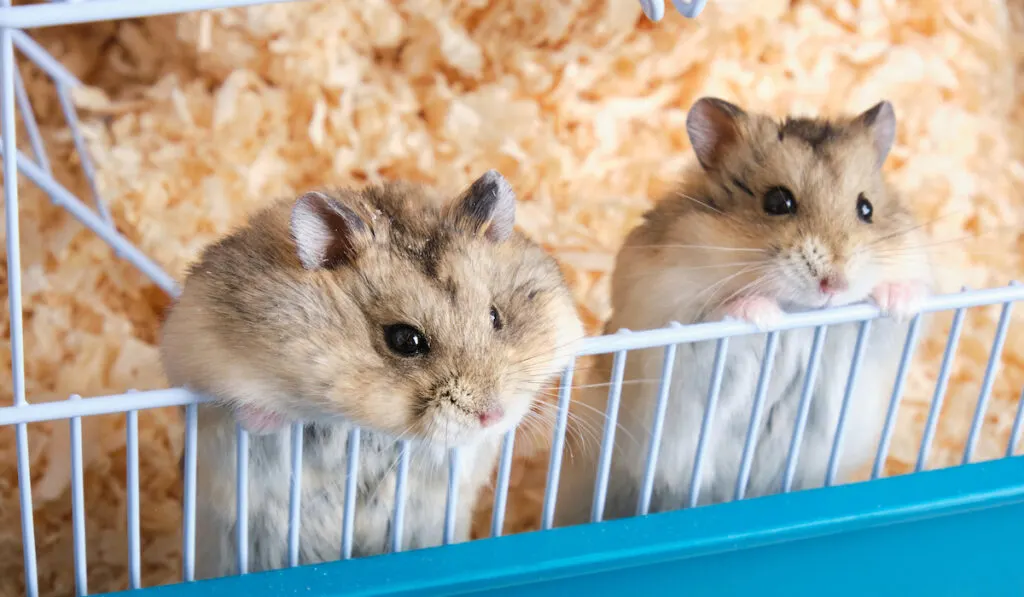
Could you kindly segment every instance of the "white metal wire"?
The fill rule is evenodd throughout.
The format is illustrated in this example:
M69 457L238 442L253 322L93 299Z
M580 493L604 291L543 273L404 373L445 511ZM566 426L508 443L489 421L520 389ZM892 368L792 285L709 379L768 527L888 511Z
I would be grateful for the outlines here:
M19 172L110 245L118 256L127 260L169 294L176 295L179 287L168 274L117 232L106 205L97 192L94 173L70 93L80 82L20 29L196 10L270 3L274 0L93 0L10 6L9 0L0 0L0 154L3 158L13 406L0 408L0 426L15 425L26 595L36 597L39 593L32 510L27 423L67 419L70 426L72 475L71 484L75 595L88 595L81 417L126 413L126 467L129 587L141 587L139 410L175 406L186 406L183 509L183 580L192 581L195 575L198 405L205 399L180 388L31 404L25 394L17 179ZM756 447L756 438L780 332L800 328L816 328L783 478L783 491L791 490L825 337L830 325L861 322L829 462L827 485L835 482L847 409L855 397L856 379L872 320L882 316L876 306L861 304L834 309L790 314L765 331L740 321L671 326L585 339L575 356L615 353L592 506L593 521L601 520L609 482L624 369L629 350L662 347L665 353L653 421L637 509L640 516L649 513L661 435L674 432L663 428L678 344L715 340L717 345L688 493L682 506L696 507L727 360L730 337L769 332L734 496L743 499ZM974 306L1003 305L962 460L970 463L982 432L984 418L1009 328L1012 303L1024 300L1024 286L1010 286L935 296L926 300L922 313L955 310L917 460L917 470L924 469L938 423L966 311ZM15 47L50 77L92 193L91 202L82 201L53 179L44 143L13 58ZM543 530L553 525L574 375L574 359L562 374L541 521ZM360 429L352 429L347 436L346 479L339 559L349 559L359 548L355 545L360 462ZM872 470L872 479L881 476L912 357L919 338L921 315L911 320ZM240 574L249 571L249 436L240 426L237 430L237 567ZM292 427L288 549L288 565L300 564L303 429L298 423ZM389 543L392 551L401 551L409 488L410 444L400 443ZM492 536L501 536L506 514L515 434L513 429L502 440L491 527ZM454 541L461 499L458 489L465 458L454 450L449 461L447 504L439 515L444 544ZM1024 388L1005 454L1012 457L1024 433ZM702 11L707 0L673 0L673 6L686 17L694 18ZM19 112L28 137L32 158L17 150L15 125ZM656 21L665 15L663 0L639 0L647 16Z

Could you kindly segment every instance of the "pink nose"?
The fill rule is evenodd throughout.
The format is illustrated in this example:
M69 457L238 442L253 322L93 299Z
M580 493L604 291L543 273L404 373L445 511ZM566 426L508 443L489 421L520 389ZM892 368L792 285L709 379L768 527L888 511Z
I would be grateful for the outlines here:
M496 423L504 417L504 411L499 405L478 413L480 423L483 427L487 427Z
M842 292L848 289L848 285L845 279L839 276L828 276L821 278L819 286L822 293L830 295Z

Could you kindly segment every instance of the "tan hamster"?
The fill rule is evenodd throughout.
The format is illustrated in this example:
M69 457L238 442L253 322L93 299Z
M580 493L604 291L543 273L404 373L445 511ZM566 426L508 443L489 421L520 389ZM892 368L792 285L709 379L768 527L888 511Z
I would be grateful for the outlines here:
M873 459L908 325L907 316L914 314L931 287L929 263L915 218L884 180L882 167L895 138L895 112L886 101L855 117L831 120L790 117L780 122L719 99L702 98L688 112L687 129L697 160L680 189L660 201L629 235L617 257L612 284L612 314L605 331L654 329L676 321L685 325L732 316L766 326L783 313L874 300L890 317L873 322L844 431L837 471L840 480ZM694 459L706 406L717 341L708 341L678 346L654 480L650 512L733 499L766 344L765 334L754 334L730 339L720 395L711 422L697 499L691 500ZM814 334L813 328L780 333L747 484L739 488L748 498L781 490ZM664 357L663 347L627 353L617 435L604 516L611 519L637 513ZM859 323L829 327L792 482L794 490L824 484ZM597 457L571 462L558 500L560 525L590 521ZM608 387L580 393L580 402L604 413ZM608 382L612 355L602 355L596 370ZM580 407L578 415L601 427L605 421Z
M188 272L182 295L172 307L162 333L162 358L170 381L213 398L199 414L197 492L197 578L207 578L235 573L235 421L252 432L249 465L249 550L251 571L287 566L290 459L288 424L304 421L299 561L303 564L339 559L341 551L347 433L354 424L361 428L353 555L381 554L390 548L398 449L395 438L411 440L402 549L438 545L442 540L448 478L448 448L462 448L455 541L466 540L479 490L490 478L503 434L522 419L545 383L566 366L575 342L584 335L571 296L555 260L513 229L516 199L509 183L496 171L488 171L455 199L420 185L396 182L354 190L306 193L296 200L280 201L254 216L247 225L207 248Z

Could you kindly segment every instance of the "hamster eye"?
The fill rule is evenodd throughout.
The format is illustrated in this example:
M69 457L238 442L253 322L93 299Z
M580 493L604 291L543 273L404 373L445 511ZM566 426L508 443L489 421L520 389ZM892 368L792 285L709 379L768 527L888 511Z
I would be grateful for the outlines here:
M791 191L785 187L779 186L768 190L764 196L763 203L763 208L766 213L770 215L788 215L796 213L797 209L797 203Z
M426 354L430 351L425 335L421 331L414 327L406 324L392 324L384 327L384 335L387 346L397 355L405 357L411 357Z
M501 330L503 327L503 323L495 307L492 306L490 310L490 319L492 326L495 330Z
M862 192L858 197L856 209L859 219L866 223L872 223L873 207L870 201L869 201Z

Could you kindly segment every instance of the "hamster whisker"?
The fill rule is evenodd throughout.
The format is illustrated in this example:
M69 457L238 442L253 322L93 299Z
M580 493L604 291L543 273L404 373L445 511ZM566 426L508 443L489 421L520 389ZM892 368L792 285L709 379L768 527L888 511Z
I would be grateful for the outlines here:
M930 220L905 229L903 229L876 239L864 245L861 250L873 246L877 244L896 237L906 235L952 216L964 213L967 209L955 210L940 215Z
M971 234L959 237L931 242L917 245L897 247L875 251L874 254L879 255L897 254L911 252L917 250L943 245L959 243L974 240L981 240L983 236Z
M524 357L525 358L509 363L512 365L521 365L539 359L548 359L559 351L567 348L573 344L586 338L587 334L583 334L568 341L550 348L538 353Z
M691 196L679 190L675 190L674 194L678 197L686 199L701 206L711 210L716 213L734 222L739 222L739 219L735 216L722 211L710 203Z
M573 401L570 408L579 406L587 409L598 417L603 421L607 421L609 417L605 412L586 403L578 401ZM633 443L639 447L641 444L623 425L621 419L616 419L616 428L624 433ZM650 431L645 427L644 431L650 436ZM620 412L620 416L625 414Z
M622 250L644 249L657 248L661 249L665 248L684 249L697 249L730 252L748 252L764 254L770 254L770 251L763 249L752 248L730 247L710 245L672 244L659 244L655 245L632 245L623 247Z
M743 266L764 264L768 262L767 260L757 260L753 261L741 261L710 265L685 267L671 266L672 271L678 273L684 273L693 271L722 269ZM650 277L653 273L646 271L633 271L623 278L629 280L635 280L645 277Z

